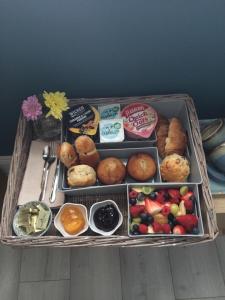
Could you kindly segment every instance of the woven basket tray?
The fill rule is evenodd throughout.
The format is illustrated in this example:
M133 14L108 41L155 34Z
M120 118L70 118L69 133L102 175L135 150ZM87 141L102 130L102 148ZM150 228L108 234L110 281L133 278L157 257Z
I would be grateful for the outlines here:
M169 236L165 238L160 237L134 238L127 237L127 226L125 222L116 235L108 237L90 235L80 236L73 238L65 238L59 235L53 227L53 225L48 236L34 238L24 239L14 236L12 230L12 221L16 210L18 198L22 182L28 156L30 144L32 139L32 129L29 123L21 115L19 120L13 155L10 170L7 188L3 205L1 227L1 238L3 243L8 245L29 247L38 246L66 247L85 246L120 246L124 247L145 246L151 246L184 245L206 242L214 239L218 233L215 210L211 193L209 187L209 182L207 174L205 158L202 146L199 124L193 100L187 95L180 95L176 94L174 95L152 96L142 97L152 102L160 102L164 103L173 99L185 101L188 110L195 149L199 160L199 165L203 180L201 186L199 186L201 201L201 206L204 228L205 233L203 237L196 237L192 238L182 237L170 238ZM127 216L126 193L111 195L104 195L104 199L112 199L116 201L124 215L125 220ZM76 202L84 203L88 207L94 202L102 200L103 195L97 195L91 196L83 195L76 198ZM118 101L125 98L110 98L111 101ZM130 97L125 99L134 102L136 98ZM70 195L68 200L73 202L73 196Z

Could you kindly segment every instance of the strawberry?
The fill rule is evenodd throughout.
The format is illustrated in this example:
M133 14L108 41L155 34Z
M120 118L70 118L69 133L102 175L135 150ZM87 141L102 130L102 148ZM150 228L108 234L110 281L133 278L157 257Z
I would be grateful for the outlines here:
M175 204L179 205L180 201L180 198L173 198L169 201L173 204Z
M193 228L196 227L197 227L198 223L198 218L194 215L189 214L185 215L176 217L176 219L177 223L178 223L184 227L186 231L191 232L192 232Z
M161 214L162 212L162 215L167 216L169 215L170 211L170 207L166 205L162 208Z
M162 224L162 227L163 233L168 234L171 232L171 229L169 224Z
M192 200L189 198L194 197L194 193L191 191L190 191L188 192L184 195L182 196L182 200L186 201L187 200Z
M135 206L131 206L130 209L130 213L133 218L135 218L139 216L140 214L140 213L144 212L145 208L145 206L143 205L133 205Z
M194 205L192 200L188 199L184 201L184 205L186 209L187 210L192 213L194 209Z
M158 191L157 194L156 199L155 199L158 203L163 204L164 204L165 200L165 192L163 191Z
M159 213L162 210L163 206L163 205L154 201L153 201L148 198L146 198L145 201L145 208L148 213L152 215Z
M186 233L185 228L184 227L180 225L176 225L173 229L173 234L181 235Z
M178 199L177 198L179 199L181 195L180 194L179 190L177 189L168 189L168 193L169 195L172 199L174 198Z
M139 229L138 229L141 234L145 234L148 233L148 226L144 224L140 224L139 227Z
M137 197L138 196L138 192L137 192L133 190L131 192L130 190L129 197L129 198L133 198L132 199Z
M153 222L152 226L155 233L161 233L162 231L162 225L156 222Z

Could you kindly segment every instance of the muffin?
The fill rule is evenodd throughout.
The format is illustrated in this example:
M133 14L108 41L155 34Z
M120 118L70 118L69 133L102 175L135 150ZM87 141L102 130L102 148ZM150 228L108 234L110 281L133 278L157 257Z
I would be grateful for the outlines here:
M70 167L78 164L78 156L74 148L71 144L67 142L63 142L62 144L58 146L57 153L57 155L61 162L68 168L70 168Z
M69 169L67 173L67 177L68 185L74 187L82 187L94 185L96 182L96 174L95 170L91 167L87 165L82 164L80 165L74 166Z
M153 178L156 172L156 164L154 160L149 154L143 153L136 153L138 154L133 154L129 159L127 165L127 171L130 176L136 180L141 181L145 181L150 179Z
M114 157L110 157L100 161L100 162L97 167L97 176L101 183L108 185L118 184L122 182L124 180L126 173L126 169L123 163L120 159Z
M79 136L75 141L75 147L77 152L79 156L80 163L88 165L94 168L96 167L100 159L100 157L95 145L94 141L89 137L86 135L81 135L83 136Z
M187 179L190 173L190 165L188 160L184 157L177 154L173 154L165 157L161 164L160 168L161 174L163 180L169 182L185 182Z

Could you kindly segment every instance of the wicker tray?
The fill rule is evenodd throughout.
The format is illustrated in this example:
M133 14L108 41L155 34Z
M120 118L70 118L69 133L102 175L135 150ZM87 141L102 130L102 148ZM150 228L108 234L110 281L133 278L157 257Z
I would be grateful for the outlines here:
M32 129L29 123L21 115L19 120L13 155L10 170L7 188L3 204L1 230L1 239L4 244L29 247L38 246L66 247L85 246L120 246L124 247L145 246L187 245L189 244L206 242L214 239L218 233L218 229L216 221L216 215L212 197L209 186L209 182L207 174L205 158L202 146L199 124L194 104L190 96L183 94L177 94L173 95L153 96L143 97L143 99L147 99L152 102L160 102L164 103L173 99L185 101L187 107L190 120L194 146L196 150L199 162L200 169L203 180L201 185L199 186L204 230L205 233L203 237L178 237L174 238L166 237L131 238L127 236L126 221L120 229L117 235L106 237L90 235L81 236L73 238L65 238L57 234L54 228L50 231L50 235L41 237L24 239L14 236L12 230L12 221L16 210L17 202L22 182L28 156L30 144L32 139ZM107 197L115 200L124 214L125 219L127 214L126 205L126 194L122 192L121 193L104 195L99 194L95 195L80 195L76 198L76 202L84 203L88 206L95 202ZM137 97L127 98L132 102L136 101ZM73 201L73 195L68 195L70 201ZM120 98L114 98L114 100L119 102Z

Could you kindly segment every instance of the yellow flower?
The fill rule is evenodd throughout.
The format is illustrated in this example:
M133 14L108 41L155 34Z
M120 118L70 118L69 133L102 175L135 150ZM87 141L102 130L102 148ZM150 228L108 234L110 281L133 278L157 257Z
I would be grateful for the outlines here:
M68 100L65 96L65 93L63 92L59 92L59 91L52 93L54 92L47 93L49 92L44 91L43 96L45 105L50 109L46 116L47 117L51 115L55 118L61 120L62 118L62 112L67 110L69 108L68 105Z

